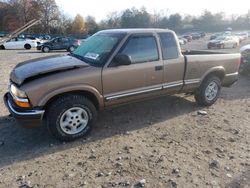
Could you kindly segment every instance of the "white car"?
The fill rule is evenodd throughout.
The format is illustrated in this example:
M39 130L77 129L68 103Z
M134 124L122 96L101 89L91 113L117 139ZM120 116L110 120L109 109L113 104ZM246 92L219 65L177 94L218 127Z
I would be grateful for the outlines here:
M0 49L27 49L36 48L37 46L37 42L33 40L26 39L20 38L14 38L4 43L0 46Z
M249 36L247 32L243 32L239 33L234 34L239 37L241 41L246 40Z
M181 45L185 45L187 43L187 39L180 37L178 37L179 43Z
M209 41L207 45L208 47L208 49L215 48L235 48L239 45L239 41L234 37L228 36L221 36L219 37L218 37L214 39Z

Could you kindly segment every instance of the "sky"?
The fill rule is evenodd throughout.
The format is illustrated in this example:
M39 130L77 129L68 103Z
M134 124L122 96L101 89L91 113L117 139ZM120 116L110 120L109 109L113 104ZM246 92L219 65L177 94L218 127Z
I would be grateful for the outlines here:
M90 0L86 1L82 0L55 0L63 12L73 17L77 14L80 14L85 17L88 15L94 16L98 22L105 19L108 14L115 11L119 12L128 8L136 7L137 8L141 8L143 5L149 13L161 12L167 15L175 13L179 13L182 15L190 14L196 16L201 15L204 10L208 10L214 13L221 12L225 12L227 16L234 14L235 15L246 14L250 8L250 0L188 0L125 0L121 1L117 0Z

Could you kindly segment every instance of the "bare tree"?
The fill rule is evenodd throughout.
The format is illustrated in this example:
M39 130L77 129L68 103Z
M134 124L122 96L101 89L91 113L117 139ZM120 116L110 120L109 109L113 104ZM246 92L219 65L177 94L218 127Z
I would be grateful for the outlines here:
M41 20L42 31L46 33L50 33L52 27L56 27L57 25L57 21L59 20L59 16L60 14L59 9L55 1L56 0L37 0L38 5L40 12L39 10L39 14L38 14Z

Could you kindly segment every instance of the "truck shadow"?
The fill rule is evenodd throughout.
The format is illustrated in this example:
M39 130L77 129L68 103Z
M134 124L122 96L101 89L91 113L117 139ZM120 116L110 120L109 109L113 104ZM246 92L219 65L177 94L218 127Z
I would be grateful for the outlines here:
M19 126L14 119L6 116L0 118L0 168L15 163L31 159L61 151L107 138L112 137L115 135L141 129L148 126L154 126L154 124L162 122L184 114L191 113L200 109L195 103L189 100L175 96L168 96L155 99L148 101L122 106L101 112L97 122L92 131L87 137L70 143L61 143L52 138L48 133L46 128L42 127L34 129L26 129Z
M250 75L240 75L239 78L238 82L234 85L228 88L224 88L223 87L220 99L221 98L225 100L229 100L244 99L249 99L250 97Z

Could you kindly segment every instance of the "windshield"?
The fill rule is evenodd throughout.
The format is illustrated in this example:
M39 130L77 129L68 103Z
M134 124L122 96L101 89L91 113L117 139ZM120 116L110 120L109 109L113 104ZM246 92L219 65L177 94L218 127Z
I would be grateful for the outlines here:
M115 48L119 43L121 40L125 35L126 34L116 33L98 33L89 38L76 49L71 55L81 59L87 63L91 64L95 66L102 66L107 60Z
M223 36L219 36L221 37L217 37L216 40L225 40L227 38Z

